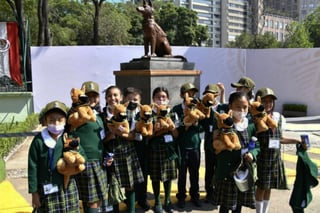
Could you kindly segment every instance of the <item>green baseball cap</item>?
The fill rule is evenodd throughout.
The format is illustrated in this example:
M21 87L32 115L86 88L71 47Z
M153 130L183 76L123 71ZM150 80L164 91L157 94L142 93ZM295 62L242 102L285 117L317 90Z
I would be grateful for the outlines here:
M216 84L208 84L205 88L204 93L203 91L203 95L207 93L211 93L215 94L219 93L220 89L219 88Z
M237 83L231 83L231 86L234 87L245 87L251 90L253 90L255 86L255 84L253 80L251 78L247 77L242 77L242 79L241 77Z
M67 115L67 108L65 104L59 101L53 101L49 103L45 106L45 108L40 112L44 115L43 116L47 114L50 111L56 109L60 110L66 117Z
M198 92L198 90L195 86L194 84L190 83L187 83L183 84L180 88L180 93L181 95L190 90L195 90L193 91Z
M81 87L81 88L84 87L85 87L85 92L86 94L90 92L94 92L98 94L99 94L99 87L98 83L91 81L86 81L88 82L84 82Z
M271 96L276 100L277 98L273 90L269 88L265 87L260 89L259 89L256 94L256 99L259 95L262 99L263 98L267 96Z

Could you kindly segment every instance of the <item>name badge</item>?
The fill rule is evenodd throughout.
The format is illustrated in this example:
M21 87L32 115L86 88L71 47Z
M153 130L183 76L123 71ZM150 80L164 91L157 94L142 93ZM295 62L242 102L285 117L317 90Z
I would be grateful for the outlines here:
M143 140L143 136L139 133L135 133L135 137L134 140L138 141L142 141Z
M279 149L280 147L280 140L276 139L270 139L269 142L269 148L272 149Z
M100 129L100 138L103 139L105 138L105 132L103 128L101 131Z
M173 138L172 135L168 134L166 135L164 135L164 139L165 143L168 143L173 142Z

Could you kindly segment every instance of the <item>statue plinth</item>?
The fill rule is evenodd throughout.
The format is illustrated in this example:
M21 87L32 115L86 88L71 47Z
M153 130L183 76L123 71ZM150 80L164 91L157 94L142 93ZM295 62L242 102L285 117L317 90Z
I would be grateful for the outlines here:
M167 88L169 92L170 98L170 105L174 105L181 102L180 91L180 86L187 82L193 83L196 87L200 89L200 80L201 70L194 70L194 63L187 62L183 57L170 58L162 57L151 57L147 58L134 59L127 63L121 63L120 68L122 69L119 71L113 71L116 79L116 85L123 90L124 88L129 87L134 87L139 88L142 92L142 104L148 104L152 103L152 91L157 87L162 86Z

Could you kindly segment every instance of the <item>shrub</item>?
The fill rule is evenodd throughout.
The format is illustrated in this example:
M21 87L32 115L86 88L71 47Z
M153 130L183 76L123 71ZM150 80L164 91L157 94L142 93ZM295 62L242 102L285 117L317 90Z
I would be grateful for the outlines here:
M303 112L307 112L307 105L303 104L283 104L283 110L292 111Z
M0 132L3 133L15 133L28 132L33 130L39 122L39 115L37 114L33 114L29 116L28 116L26 120L23 122L16 122L6 123L0 124ZM2 159L9 154L12 149L17 145L21 143L22 143L25 138L26 137L8 137L6 138L0 138L0 159Z

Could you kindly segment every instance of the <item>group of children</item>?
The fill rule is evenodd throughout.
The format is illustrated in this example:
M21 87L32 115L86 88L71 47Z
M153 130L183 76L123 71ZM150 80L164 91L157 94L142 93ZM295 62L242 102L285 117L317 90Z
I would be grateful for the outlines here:
M199 188L199 173L201 154L200 148L202 139L200 134L204 132L206 202L215 206L219 206L219 212L241 212L242 205L254 209L259 213L268 212L271 188L282 189L279 178L284 176L283 163L280 156L280 144L300 143L299 139L283 138L282 131L286 119L280 114L273 111L277 97L271 88L260 88L254 96L255 82L247 77L242 77L238 82L230 84L237 90L229 95L228 103L225 104L224 85L220 83L207 85L203 94L212 93L215 99L210 108L210 116L199 121L186 128L184 121L186 102L186 97L195 97L198 90L193 83L185 83L180 88L182 103L172 107L168 107L159 114L156 109L161 105L169 106L170 97L169 92L165 87L158 87L153 90L151 107L153 113L149 116L155 127L158 116L170 117L175 127L150 136L142 136L140 132L135 131L135 123L140 120L141 90L132 87L126 88L123 92L116 86L111 86L104 90L106 105L102 110L100 104L99 85L95 82L89 81L83 83L90 107L96 115L96 122L88 122L72 131L67 127L68 107L62 102L54 101L47 104L42 111L42 123L45 127L39 135L35 136L29 151L28 173L29 191L32 195L32 206L39 212L79 212L79 200L81 200L84 212L108 212L108 207L112 206L113 212L119 212L119 203L124 201L127 206L128 212L135 212L135 202L146 211L151 208L147 200L147 181L149 176L152 183L153 192L155 203L152 210L156 213L172 213L174 209L170 198L172 181L177 179L178 189L176 196L178 200L177 207L182 210L185 206L187 194L186 184L188 171L190 186L188 192L192 202L197 207L201 207ZM72 177L67 187L63 187L63 175L58 172L56 166L64 151L62 135L65 133L75 138L80 137L80 152L86 159L84 171ZM225 150L216 155L213 145L213 140L219 137L220 132L214 113L223 113L232 110L233 128L240 141L241 149L235 150ZM279 125L275 128L256 134L255 118L248 113L251 101L255 100L259 95L267 113ZM238 189L233 176L240 164L245 161L249 163L256 162L258 179L250 189L244 192ZM130 133L125 137L114 134L108 127L107 123L113 119L113 108L120 103L124 103L127 109L126 118L130 125ZM162 182L165 190L164 201L160 201L160 182ZM249 149L249 141L254 136L258 138L254 146ZM126 192L123 194L121 188Z

